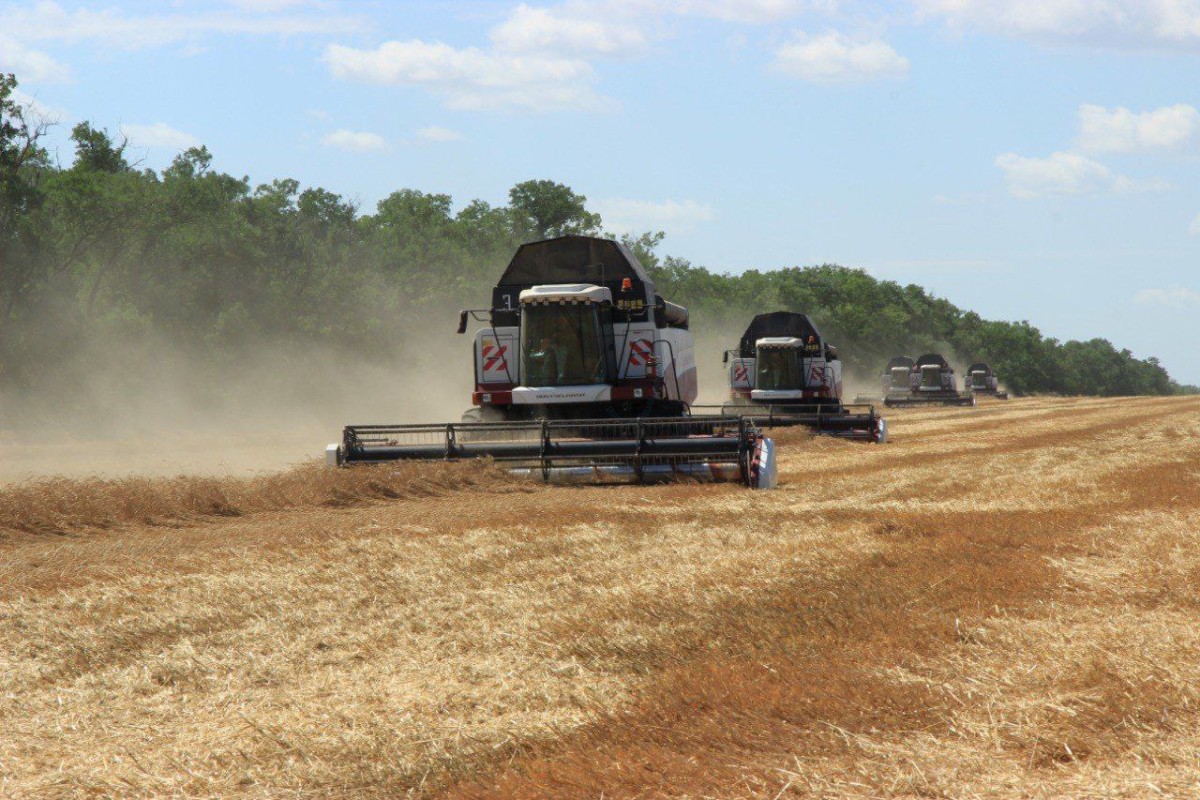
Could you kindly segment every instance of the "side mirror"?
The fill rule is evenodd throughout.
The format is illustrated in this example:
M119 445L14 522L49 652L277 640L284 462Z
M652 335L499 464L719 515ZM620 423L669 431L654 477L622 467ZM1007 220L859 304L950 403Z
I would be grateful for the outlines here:
M465 333L467 325L468 314L468 310L461 310L459 318L459 324L456 332L461 335Z
M729 360L729 352L728 350L723 353L723 364L727 364Z

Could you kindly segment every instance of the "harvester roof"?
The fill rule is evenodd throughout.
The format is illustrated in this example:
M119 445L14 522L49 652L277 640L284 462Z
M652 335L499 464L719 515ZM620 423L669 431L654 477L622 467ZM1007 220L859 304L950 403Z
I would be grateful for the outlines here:
M912 358L905 356L896 356L889 360L885 369L890 372L893 368L902 367L907 369L911 369L915 363Z
M986 362L977 362L970 365L968 369L968 373L973 373L979 371L984 372L988 374L992 374L992 369Z
M525 244L518 249L498 282L497 286L527 288L539 285L585 283L608 287L616 293L626 278L630 279L637 294L652 302L654 285L635 256L622 244L613 240L577 235L569 235Z
M934 365L946 368L950 366L946 359L941 354L935 353L929 353L920 356L915 363L920 366L930 366Z
M614 240L578 235L568 235L525 244L518 248L493 291L493 323L497 325L517 325L515 310L522 292L537 286L575 284L590 284L608 289L616 307L614 312L619 319L646 319L656 304L655 286L637 259L627 247ZM663 302L660 309L666 324L682 327L687 325L687 309Z
M739 341L739 358L754 358L756 343L760 339L776 337L793 337L805 342L810 335L816 337L818 342L824 343L819 331L808 315L784 311L779 311L757 315L752 321Z

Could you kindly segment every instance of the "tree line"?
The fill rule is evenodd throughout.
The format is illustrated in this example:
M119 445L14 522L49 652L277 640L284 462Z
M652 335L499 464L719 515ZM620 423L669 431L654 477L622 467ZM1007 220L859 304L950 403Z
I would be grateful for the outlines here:
M453 326L447 308L485 305L494 282L519 243L566 233L600 234L604 221L587 208L585 197L554 181L533 180L512 187L506 206L475 200L456 210L450 195L406 189L393 192L368 213L341 195L284 178L260 185L217 170L206 147L188 148L159 172L132 161L128 143L84 121L71 128L74 156L69 166L56 163L43 145L49 125L16 98L16 78L0 75L0 386L37 387L39 376L98 342L161 341L218 366L268 342L309 343L375 358L396 358L415 324ZM947 350L964 359L989 361L1013 391L1096 395L1168 394L1182 391L1155 358L1141 359L1103 339L1059 342L1026 322L990 321L914 286L875 279L863 271L829 264L726 275L659 253L663 232L625 237L667 298L690 308L694 326L744 326L756 312L785 309L811 314L851 368L876 373L891 354Z

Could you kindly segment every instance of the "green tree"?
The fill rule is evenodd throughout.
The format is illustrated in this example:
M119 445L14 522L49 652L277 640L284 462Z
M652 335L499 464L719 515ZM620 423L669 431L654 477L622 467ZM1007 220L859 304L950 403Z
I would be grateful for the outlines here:
M42 200L40 186L42 175L49 166L47 154L41 143L51 124L16 99L18 82L14 74L0 74L0 333L22 296L34 290L39 278L33 262L37 243L26 221Z
M206 147L190 148L160 172L129 163L125 143L85 121L71 129L76 155L68 167L53 165L40 143L48 125L17 98L15 77L2 74L0 85L0 394L26 389L66 405L88 403L88 392L61 390L66 364L134 352L153 364L152 348L164 340L227 372L272 337L294 349L317 343L367 358L421 357L420 341L451 306L483 306L491 287L520 242L568 233L598 234L602 223L581 194L552 180L528 181L512 187L508 206L470 200L457 211L450 195L402 189L387 196L368 214L338 194L285 177L252 187L247 178L218 172ZM812 315L851 367L875 373L890 355L938 350L961 359L990 361L1014 391L1078 394L1163 394L1182 390L1155 358L1142 360L1104 340L1059 343L1026 322L988 321L916 286L878 280L861 270L830 264L725 274L661 253L664 231L620 237L648 270L662 296L690 308L694 330L704 349L733 345L717 339L765 310L794 310ZM138 378L113 368L134 392Z
M529 180L516 185L509 191L510 207L518 230L533 239L544 239L569 234L592 234L599 231L602 223L599 215L588 211L586 207L586 197L575 192L565 185L548 180Z

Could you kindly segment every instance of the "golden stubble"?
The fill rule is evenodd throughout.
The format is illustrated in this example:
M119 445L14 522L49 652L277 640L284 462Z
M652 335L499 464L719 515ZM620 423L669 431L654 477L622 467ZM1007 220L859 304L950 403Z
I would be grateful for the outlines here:
M227 796L451 794L533 796L771 796L780 790L813 796L1084 794L1091 779L1135 797L1139 780L1178 790L1195 750L1193 636L1186 620L1198 562L1187 533L1195 527L1196 422L1194 400L1090 401L1035 399L972 409L891 413L894 444L878 448L782 432L783 487L771 493L698 485L588 489L517 486L482 465L428 465L380 493L354 470L355 491L341 498L323 473L275 479L312 483L313 491L226 485L220 497L238 516L217 516L181 483L138 487L124 507L114 487L77 486L80 499L40 517L31 487L20 504L0 496L0 509L23 524L0 547L0 796Z

